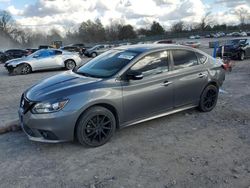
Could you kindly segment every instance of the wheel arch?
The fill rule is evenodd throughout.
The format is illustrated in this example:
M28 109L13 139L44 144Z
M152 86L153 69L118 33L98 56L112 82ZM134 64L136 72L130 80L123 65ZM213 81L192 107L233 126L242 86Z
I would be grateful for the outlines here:
M74 138L76 138L76 135L77 125L79 121L81 116L88 110L93 107L98 106L103 107L111 111L115 118L116 122L116 129L120 128L119 127L119 123L120 121L118 112L116 108L112 105L108 103L95 103L97 104L93 104L89 106L81 112L81 113L77 119L77 120L74 126Z
M76 62L73 58L69 58L64 60L64 65L66 65L66 62L71 60L72 62L73 60L75 64Z
M18 63L17 67L21 66L25 64L28 64L30 67L32 72L33 70L33 69L32 65L28 62L23 62L19 64Z
M210 85L212 85L216 87L217 87L218 91L219 89L219 83L218 85L217 81L213 80L210 80L204 87L202 90L202 91L200 95L200 99L202 95L202 94L206 88Z
M205 89L208 85L213 85L217 87L219 90L219 84L216 82L218 81L212 80L206 85Z
M94 51L89 54L92 56L92 54L96 54L97 57L98 53L95 51Z

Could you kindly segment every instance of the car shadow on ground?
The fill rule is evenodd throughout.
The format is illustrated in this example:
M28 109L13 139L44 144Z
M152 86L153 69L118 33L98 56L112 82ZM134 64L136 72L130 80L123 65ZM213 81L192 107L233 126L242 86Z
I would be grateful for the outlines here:
M170 126L174 126L179 123L183 120L183 116L187 117L186 119L193 116L199 116L200 112L195 108L191 109L189 109L184 111L158 118L144 122L129 126L121 128L122 129L117 129L116 132L109 142L103 145L104 146L100 146L97 148L101 148L108 144L108 145L112 144L116 145L118 142L118 145L123 144L127 144L123 141L130 143L130 139L127 139L127 135L129 135L131 139L138 139L138 136L141 135L150 134L150 131L161 132L164 128L165 130L164 131L166 135L167 136L171 135L171 130L166 130ZM74 147L86 149L93 149L93 147L86 146L82 146L76 139L73 141L56 143L50 144L52 143L45 143L30 141L25 134L21 131L19 131L18 136L20 139L18 143L22 140L22 144L28 146L26 147L30 147L46 149L46 148L51 149ZM190 129L190 127L186 127L186 130L183 129L183 127L179 127L179 131L188 133L189 131L193 131L194 129ZM206 127L200 127L200 128L201 129ZM199 128L196 128L195 130L198 130ZM18 134L16 133L12 133L12 135L14 134Z

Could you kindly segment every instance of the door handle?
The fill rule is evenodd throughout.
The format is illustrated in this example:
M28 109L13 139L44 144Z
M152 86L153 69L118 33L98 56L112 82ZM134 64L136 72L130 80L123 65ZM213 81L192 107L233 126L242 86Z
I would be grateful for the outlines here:
M198 74L198 78L202 78L206 76L206 74L200 73Z
M162 86L167 86L173 83L169 81L166 81L162 83Z

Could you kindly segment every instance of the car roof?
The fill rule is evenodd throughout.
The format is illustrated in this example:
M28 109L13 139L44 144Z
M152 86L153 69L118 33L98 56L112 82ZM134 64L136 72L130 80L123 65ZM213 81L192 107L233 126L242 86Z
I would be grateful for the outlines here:
M134 45L131 45L121 46L113 49L120 50L122 50L133 51L141 53L148 52L155 50L166 49L176 48L185 49L192 49L192 48L180 45L172 44L138 44Z

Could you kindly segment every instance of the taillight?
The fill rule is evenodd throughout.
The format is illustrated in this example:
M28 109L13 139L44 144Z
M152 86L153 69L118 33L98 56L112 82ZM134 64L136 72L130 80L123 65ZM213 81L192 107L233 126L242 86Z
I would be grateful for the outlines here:
M225 70L227 70L227 64L222 64L221 67Z
M221 66L224 70L228 71L232 71L232 67L230 63L228 64L222 64Z

